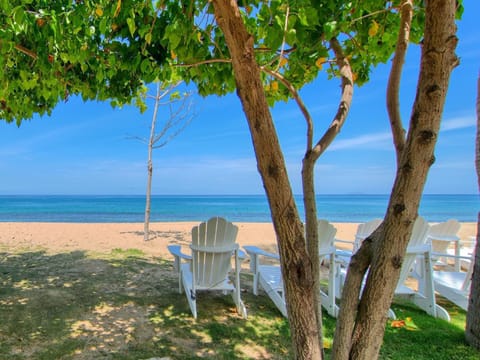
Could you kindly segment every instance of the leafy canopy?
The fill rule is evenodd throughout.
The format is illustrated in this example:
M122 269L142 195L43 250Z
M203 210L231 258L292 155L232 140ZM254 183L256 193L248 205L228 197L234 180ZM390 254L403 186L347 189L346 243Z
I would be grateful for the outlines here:
M235 85L228 50L222 33L215 22L212 5L208 0L187 1L169 0L147 1L123 0L57 0L0 0L0 68L0 117L8 121L20 121L31 118L35 113L48 115L59 101L66 101L70 95L80 95L85 100L111 100L113 104L124 104L138 98L144 84L158 80L168 81L176 77L195 83L201 95L222 94L234 91ZM319 71L327 71L332 78L337 72L329 42L334 37L339 40L352 66L357 84L367 82L371 67L388 60L394 50L399 19L398 12L399 1L275 0L238 0L240 11L248 30L252 35L259 65L271 74L264 73L264 84L270 103L288 99L290 95L271 73L280 74L297 89L316 78ZM412 31L414 40L418 41L423 17L416 16Z

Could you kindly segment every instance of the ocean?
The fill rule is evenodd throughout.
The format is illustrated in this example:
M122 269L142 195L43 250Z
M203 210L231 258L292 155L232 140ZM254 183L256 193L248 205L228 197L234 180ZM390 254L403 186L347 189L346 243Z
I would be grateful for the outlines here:
M52 196L36 195L0 196L0 222L62 222L91 223L144 222L145 196L92 196L78 195L72 196L56 195ZM266 197L262 195L212 196L187 196L152 196L151 222L188 221L203 221L212 216L222 216L233 222L272 222ZM334 222L364 222L376 217L383 218L388 200L388 195L318 195L317 199L318 217ZM479 195L423 195L419 214L423 216L430 222L444 221L453 218L463 222L476 222L479 209ZM302 219L304 215L302 196L295 196Z

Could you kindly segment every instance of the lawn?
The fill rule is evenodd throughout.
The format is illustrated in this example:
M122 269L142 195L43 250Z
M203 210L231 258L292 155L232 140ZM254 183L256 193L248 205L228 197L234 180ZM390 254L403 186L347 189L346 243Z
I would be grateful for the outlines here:
M236 314L233 300L228 296L199 293L198 298L198 321L192 318L184 295L178 293L178 283L171 262L145 255L137 250L115 250L108 254L95 254L78 251L67 253L49 254L41 250L35 252L27 251L13 254L3 250L0 254L0 359L147 359L154 358L177 359L290 359L291 353L288 324L266 296L253 296L251 289L251 275L242 274L242 297L247 307L249 318L244 320ZM452 315L452 323L434 319L407 305L393 305L394 309L401 322L388 322L380 359L480 359L480 354L467 346L463 340L464 312L446 302L442 302ZM326 347L331 344L336 319L324 316Z

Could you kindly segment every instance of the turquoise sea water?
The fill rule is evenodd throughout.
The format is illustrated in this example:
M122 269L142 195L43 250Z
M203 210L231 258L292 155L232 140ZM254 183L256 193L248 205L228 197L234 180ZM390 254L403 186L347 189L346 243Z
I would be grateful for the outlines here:
M87 222L91 223L106 222L144 222L145 196L23 196L0 196L0 222ZM242 222L271 222L268 204L264 195L238 196L152 196L152 206L151 221L159 222L174 221L201 221L213 216L223 216L231 221ZM318 217L334 222L363 222L376 217L383 217L388 201L388 195L321 195L317 197ZM443 221L452 218L467 222L476 222L480 204L478 195L424 195L419 213L431 222ZM303 219L302 196L295 196Z

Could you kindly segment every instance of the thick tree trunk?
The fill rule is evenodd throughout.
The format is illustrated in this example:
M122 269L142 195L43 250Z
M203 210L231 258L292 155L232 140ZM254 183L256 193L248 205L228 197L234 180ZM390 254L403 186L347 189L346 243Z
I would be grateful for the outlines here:
M472 346L480 350L480 235L480 213L479 211L477 223L477 234L474 259L474 269L472 279L469 305L468 308L466 323L466 341ZM476 168L479 187L480 190L480 74L477 83L477 101L476 105L477 113L477 123L476 146Z
M358 307L344 306L344 302L353 304L357 303L358 288L345 287L340 316L337 326L333 351L333 359L374 359L378 356L384 333L387 315L400 274L400 270L417 213L428 171L434 160L433 152L436 141L451 71L458 62L454 52L457 42L455 20L455 0L427 0L426 5L426 19L419 80L406 143L399 160L399 166L382 228L374 234L372 242L365 242L358 256L354 257L359 267L350 267L347 277L359 278L370 256L372 260L366 283Z
M252 37L247 32L235 0L213 0L215 15L218 24L224 34L230 53L237 86L237 93L241 101L249 125L259 170L268 199L278 243L287 303L287 311L290 324L295 355L299 359L321 359L322 354L318 339L318 331L315 319L315 307L313 286L314 280L311 265L306 248L303 226L295 204L283 157L264 92L258 65L255 60Z

